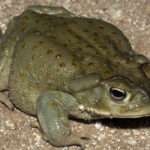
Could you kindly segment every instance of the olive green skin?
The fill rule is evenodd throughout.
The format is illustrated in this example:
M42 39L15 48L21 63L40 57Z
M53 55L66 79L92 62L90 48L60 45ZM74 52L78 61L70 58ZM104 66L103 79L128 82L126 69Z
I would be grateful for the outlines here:
M15 106L24 112L38 117L40 124L43 128L44 132L48 132L49 128L44 128L47 120L43 122L42 112L46 117L57 118L44 106L52 108L54 111L58 112L57 107L51 101L56 98L62 104L63 110L60 109L60 117L64 118L68 122L67 116L71 115L71 116L87 120L96 119L103 117L130 118L142 117L150 115L150 69L149 60L144 56L136 54L132 49L128 40L120 30L111 24L99 19L86 18L82 17L77 17L69 12L62 8L45 7L39 6L33 6L25 11L19 16L15 17L10 23L6 32L1 41L0 66L0 79L1 77L0 86L1 90L8 88L10 99ZM73 145L83 145L79 142L65 143L60 136L60 141L52 142L49 134L45 133L50 142L51 143L56 146ZM115 98L111 95L110 90L112 88L123 90L126 94L124 98L120 99ZM45 102L49 101L50 98L49 107ZM43 112L45 108L48 112ZM59 137L59 134L54 134L58 137ZM59 9L55 13L55 9ZM58 11L62 9L62 13ZM58 123L59 118L56 122ZM42 126L42 121L44 125Z

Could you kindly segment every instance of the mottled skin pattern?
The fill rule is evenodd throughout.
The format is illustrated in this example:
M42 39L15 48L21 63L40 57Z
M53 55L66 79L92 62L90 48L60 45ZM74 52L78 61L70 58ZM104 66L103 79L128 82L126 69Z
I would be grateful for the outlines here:
M2 36L0 46L0 90L2 91L0 95L0 101L10 107L12 107L3 91L8 90L9 94L9 98L14 105L25 113L36 116L45 138L48 142L55 146L65 146L78 145L84 148L86 138L82 138L73 134L70 130L69 123L69 116L86 120L98 119L102 117L131 118L141 117L150 115L150 67L149 60L144 56L136 54L132 49L129 42L122 32L114 26L99 19L93 19L89 18L77 17L63 8L56 7L36 6L32 6L19 16L14 18L9 24L6 33Z

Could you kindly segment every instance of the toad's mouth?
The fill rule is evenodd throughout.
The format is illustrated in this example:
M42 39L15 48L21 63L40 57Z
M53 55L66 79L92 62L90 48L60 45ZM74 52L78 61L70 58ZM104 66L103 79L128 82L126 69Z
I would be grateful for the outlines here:
M119 113L121 112L113 112L100 109L100 110L94 108L88 107L84 107L82 104L81 106L80 104L79 109L81 112L85 112L92 116L92 118L98 119L101 118L139 118L146 117L150 116L150 105L142 107L139 108L131 111L132 110L128 111Z

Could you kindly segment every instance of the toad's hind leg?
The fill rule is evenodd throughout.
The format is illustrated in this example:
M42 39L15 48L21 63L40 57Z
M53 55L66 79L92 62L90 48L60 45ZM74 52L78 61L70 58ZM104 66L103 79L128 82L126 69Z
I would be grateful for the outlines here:
M48 92L39 97L37 104L37 114L40 126L44 134L45 139L50 143L55 146L61 147L62 146L69 146L76 145L81 147L82 148L84 147L86 139L83 139L73 134L72 133L70 128L69 123L68 117L70 112L73 111L74 108L77 108L77 104L76 99L72 96L66 93L59 91L51 91L49 92Z
M64 8L62 7L58 7L44 6L38 5L34 5L32 6L31 6L27 9L33 11L37 13L42 14L54 15L66 17L69 16L70 17L75 15Z
M8 66L4 64L7 64L7 61L4 57L5 53L3 49L2 48L2 39L3 33L2 35L2 31L0 28L0 79L1 77L0 86L0 103L4 104L5 106L12 110L14 109L14 107L12 103L10 101L8 97L8 93L4 90L7 90L8 80L7 67L6 69L4 68Z

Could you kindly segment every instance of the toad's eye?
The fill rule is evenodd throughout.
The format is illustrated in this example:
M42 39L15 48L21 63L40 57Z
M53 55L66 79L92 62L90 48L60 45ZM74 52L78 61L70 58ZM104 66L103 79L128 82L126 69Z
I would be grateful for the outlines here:
M127 94L126 91L122 90L123 89L114 88L110 88L110 94L114 101L115 100L117 102L122 101L126 98Z

